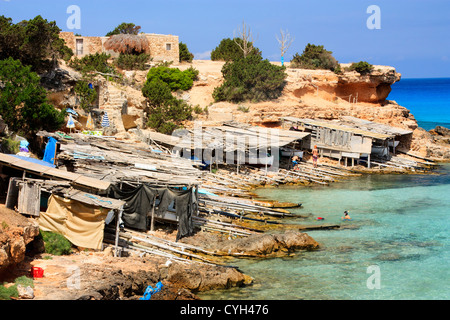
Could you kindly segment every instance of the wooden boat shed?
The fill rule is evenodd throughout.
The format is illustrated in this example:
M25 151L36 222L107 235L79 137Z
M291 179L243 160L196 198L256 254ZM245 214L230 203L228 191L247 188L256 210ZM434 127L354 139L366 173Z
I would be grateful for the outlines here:
M158 193L153 202L148 204L147 208L140 207L138 211L130 212L128 199L124 212L124 216L131 216L136 213L142 221L147 220L149 224L145 223L139 223L139 229L149 228L153 230L155 220L179 225L181 221L176 209L176 203L172 202L167 210L154 210L162 202L158 191L166 190L170 193L188 191L192 193L188 206L193 210L194 214L198 214L198 200L199 186L201 182L201 171L194 167L192 161L182 158L174 157L162 150L159 145L111 139L80 134L72 134L72 140L60 141L59 152L57 159L59 166L84 176L106 181L111 185L107 192L107 196L118 199L124 199L128 197L125 193L131 192L137 203L143 203L143 199L152 196L148 193ZM132 228L137 228L138 224L134 225L130 217L128 221L124 218L125 225ZM40 133L44 136L55 136L51 134Z
M177 137L164 135L159 133L150 133L148 139L163 145L171 149L173 153L177 152L182 156L187 158L194 156L209 164L214 163L262 165L276 165L279 160L279 148L289 146L300 148L309 144L308 140L310 136L310 132L302 132L271 128L258 127L230 122L219 126L211 127L205 126L201 128L201 132L188 131L186 135Z
M397 145L399 136L407 135L412 132L351 117L346 117L341 121L332 121L308 119L304 119L292 117L281 117L283 127L293 127L300 131L311 133L310 145L306 148L312 150L316 144L320 155L340 160L351 160L353 165L355 161L366 161L370 169L371 158L390 159L389 148Z

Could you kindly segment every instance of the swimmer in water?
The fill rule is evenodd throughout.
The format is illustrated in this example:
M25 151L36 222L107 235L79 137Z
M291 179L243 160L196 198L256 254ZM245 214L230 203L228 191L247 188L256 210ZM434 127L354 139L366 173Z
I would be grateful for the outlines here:
M350 218L348 211L345 211L344 213L344 217L341 218L344 220L351 220L351 216Z

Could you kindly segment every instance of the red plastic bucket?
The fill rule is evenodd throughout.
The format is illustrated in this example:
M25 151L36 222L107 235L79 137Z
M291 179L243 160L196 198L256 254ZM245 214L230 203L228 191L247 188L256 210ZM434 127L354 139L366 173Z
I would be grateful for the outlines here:
M31 270L31 276L34 278L42 278L44 273L44 270L42 268L38 267L32 267Z

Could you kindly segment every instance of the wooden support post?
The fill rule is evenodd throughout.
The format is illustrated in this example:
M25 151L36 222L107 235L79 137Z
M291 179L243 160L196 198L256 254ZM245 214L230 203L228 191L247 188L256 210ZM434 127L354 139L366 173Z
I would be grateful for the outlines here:
M118 257L119 253L119 246L118 244L119 240L120 224L120 220L121 214L123 209L122 208L119 210L115 210L116 214L116 227L115 244L114 257Z
M371 166L370 157L370 152L368 155L368 167L370 170Z
M154 218L155 210L156 200L156 196L155 196L153 201L151 214L151 227L150 231L153 232L154 230Z
M196 185L195 192L195 196L197 197L195 197L197 202L196 207L196 215L199 216L199 195L198 197L199 191L198 193L199 189L199 185Z
M55 148L54 159L53 164L56 165L56 161L58 146L60 144L56 143L55 144Z
M395 138L391 139L393 140L393 155L395 156L396 155L395 150Z

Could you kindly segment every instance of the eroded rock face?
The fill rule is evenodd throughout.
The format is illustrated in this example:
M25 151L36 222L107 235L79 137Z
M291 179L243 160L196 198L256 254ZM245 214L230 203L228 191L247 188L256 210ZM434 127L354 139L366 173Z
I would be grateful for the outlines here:
M358 99L359 102L380 103L384 102L388 97L391 91L391 85L401 80L401 74L397 73L396 69L382 66L375 66L373 71L367 75L361 75L356 72L346 72L342 75L338 75L338 82L336 88L336 95L341 97L352 96Z
M374 70L370 74L362 75L355 71L345 72L342 74L336 74L330 71L322 70L287 69L288 76L287 82L290 87L287 91L291 91L295 97L301 98L305 95L317 95L329 100L342 99L350 102L354 101L372 103L383 103L388 97L391 90L391 85L401 80L401 74L396 72L395 68L383 66L374 66Z
M25 257L26 249L26 245L33 241L35 237L39 235L39 227L35 222L24 217L12 210L6 209L3 205L0 209L0 273L10 266L20 263Z

